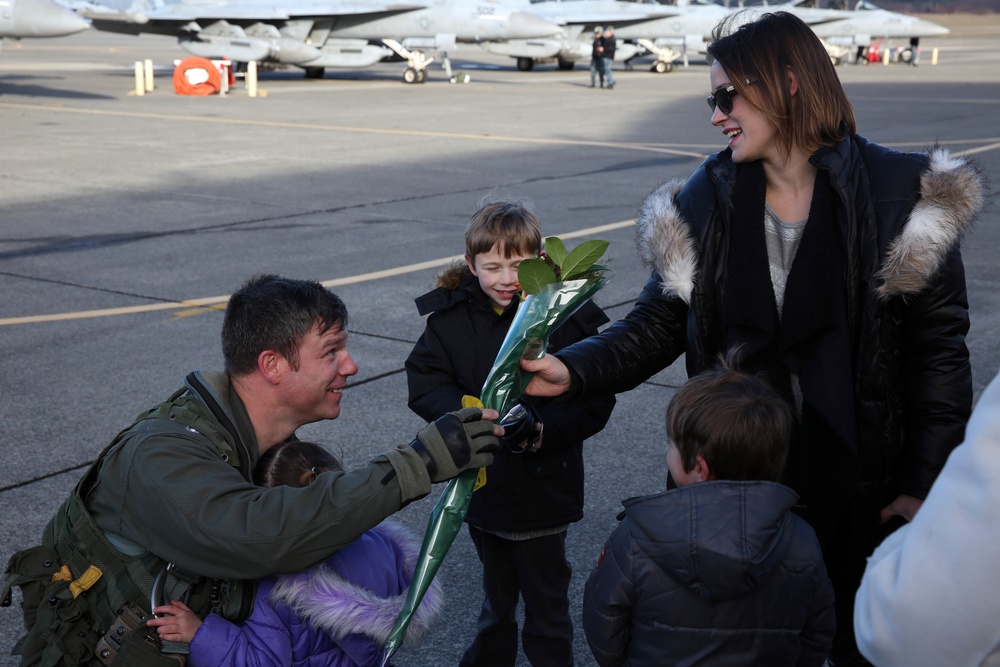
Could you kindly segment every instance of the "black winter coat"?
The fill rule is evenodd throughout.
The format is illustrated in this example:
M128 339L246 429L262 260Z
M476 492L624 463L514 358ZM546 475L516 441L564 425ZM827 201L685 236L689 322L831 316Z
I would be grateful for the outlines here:
M819 452L799 477L788 481L799 494L816 498L864 484L873 504L887 504L901 492L923 499L952 449L962 441L972 402L971 371L965 337L969 327L968 305L959 242L985 204L985 178L970 164L937 149L929 155L896 153L858 136L816 153L810 161L828 175L842 212L838 216L845 259L843 265L857 451L848 453ZM557 354L573 373L572 397L588 397L631 389L685 354L689 376L713 365L728 335L722 307L727 281L740 281L744 277L726 275L727 257L741 249L730 246L736 168L728 150L709 157L687 182L675 181L663 184L642 204L637 229L640 257L654 270L632 311L601 334ZM820 459L826 455L842 464L835 475ZM792 458L811 434L803 433L792 449ZM826 351L815 346L808 353L821 360Z
M537 399L531 400L544 426L542 446L538 452L514 453L502 447L486 471L487 483L473 494L466 522L487 530L522 531L550 528L577 521L583 517L584 484L583 441L603 429L616 402L613 396L570 405ZM463 394L478 397L517 310L516 302L497 315L489 299L482 291L475 276L467 272L456 290L440 287L416 299L421 314L431 313L425 330L406 361L410 409L429 422L460 407ZM549 352L597 333L599 327L610 319L590 300L549 336Z
M598 665L704 667L821 667L826 659L834 634L833 592L815 533L805 521L789 511L798 498L789 488L772 482L732 482L712 481L626 501L623 521L610 535L599 562L584 587L583 628Z

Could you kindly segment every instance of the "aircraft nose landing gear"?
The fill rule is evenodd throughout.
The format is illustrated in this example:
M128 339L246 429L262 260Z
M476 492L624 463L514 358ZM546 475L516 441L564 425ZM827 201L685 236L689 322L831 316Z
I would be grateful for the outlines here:
M383 39L382 41L393 51L402 58L407 61L408 66L403 72L403 81L408 84L415 84L424 83L426 79L426 68L434 61L434 57L429 57L422 51L408 49L399 42L391 39Z
M423 69L418 70L413 67L407 67L403 73L403 81L409 84L418 83L424 83L426 78L426 71Z

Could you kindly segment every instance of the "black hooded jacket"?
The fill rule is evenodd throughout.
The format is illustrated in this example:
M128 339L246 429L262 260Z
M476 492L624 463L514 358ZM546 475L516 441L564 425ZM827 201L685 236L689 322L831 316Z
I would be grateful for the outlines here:
M473 494L466 521L483 529L505 531L526 531L556 527L580 520L583 515L584 485L583 441L603 429L616 402L613 395L571 405L538 399L530 399L544 426L542 446L538 452L515 453L502 447L486 471L487 483ZM410 408L428 422L460 407L463 394L478 397L516 312L517 300L497 315L488 296L480 289L477 278L467 270L453 270L444 282L449 283L416 299L420 314L431 313L426 328L406 361ZM550 336L549 352L597 333L599 326L610 320L596 304L589 300Z
M585 634L598 664L637 667L755 667L821 667L826 659L834 634L833 592L815 533L805 521L789 511L798 498L790 488L771 482L711 481L626 501L621 524L610 535L599 562L585 585L583 615Z
M923 499L952 449L961 442L972 404L971 368L965 338L969 326L968 303L959 243L986 203L986 178L970 163L937 149L929 154L898 153L857 136L816 152L810 159L831 186L843 256L841 267L849 358L850 417L834 414L829 418L841 429L854 422L856 448L850 452L812 451L804 458L794 442L791 457L799 456L800 474L789 482L799 494L818 500L831 493L849 493L853 482L866 483L874 503L886 504L902 492ZM589 398L608 391L628 391L685 354L689 376L711 367L732 339L724 311L726 284L739 285L744 277L727 273L729 254L743 251L732 243L736 170L729 149L711 157L686 181L672 181L659 186L641 207L637 231L640 258L654 271L631 312L599 335L556 354L569 366L574 379L570 399ZM803 341L804 358L821 361L827 353L817 337ZM814 402L821 407L838 402L835 395L824 399L821 385ZM834 475L827 463L834 458L842 475Z

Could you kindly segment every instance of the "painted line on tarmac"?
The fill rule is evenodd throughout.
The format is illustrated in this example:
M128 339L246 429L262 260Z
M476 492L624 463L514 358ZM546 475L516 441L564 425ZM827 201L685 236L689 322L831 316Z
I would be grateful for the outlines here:
M0 319L0 326L76 320L126 315L159 311L185 309L174 314L181 317L212 310L221 310L228 301L230 295L223 295L178 301L114 308L9 318ZM462 259L464 255L453 255L448 257L335 279L320 282L325 287L330 288L403 275L419 271L445 266L456 260ZM635 224L635 220L625 220L558 235L563 239L576 238L624 228Z
M588 146L611 149L641 151L705 159L707 154L636 143L605 142L582 140L533 138L497 135L375 128L275 121L265 121L229 118L209 118L193 116L119 111L9 103L0 103L0 108L4 108L104 116L109 116L208 123L213 124L265 127L277 127L295 129L394 135L501 142L552 145Z

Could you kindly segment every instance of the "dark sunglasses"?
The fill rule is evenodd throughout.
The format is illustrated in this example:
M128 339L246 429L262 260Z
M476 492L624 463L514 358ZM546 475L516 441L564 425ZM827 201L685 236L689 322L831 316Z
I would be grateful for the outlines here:
M733 105L733 100L739 93L731 83L718 89L706 98L709 107L713 113L717 107L725 114L731 113ZM748 85L754 83L755 79L752 77L745 80Z
M717 106L723 113L728 114L732 111L733 99L738 93L733 85L729 84L718 89L712 94L707 97L707 103L713 114Z

